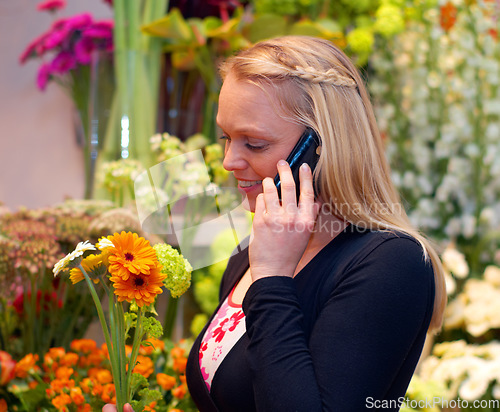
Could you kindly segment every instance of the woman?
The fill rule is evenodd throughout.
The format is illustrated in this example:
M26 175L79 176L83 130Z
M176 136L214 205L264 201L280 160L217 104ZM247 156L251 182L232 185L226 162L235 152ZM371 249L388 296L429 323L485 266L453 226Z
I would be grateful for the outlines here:
M220 69L223 79L217 121L226 140L224 167L233 172L248 207L255 214L249 246L231 258L221 283L220 305L194 344L188 361L187 382L192 396L201 411L317 411L322 410L357 411L383 405L389 410L398 410L421 353L427 331L440 329L446 299L442 270L438 256L428 243L410 224L390 179L390 172L367 92L355 67L341 51L328 41L306 37L283 37L260 43L227 60ZM312 129L321 139L320 157L313 175L307 165L300 168L300 198L296 199L294 180L285 159L306 129ZM277 172L281 180L281 202L273 179Z

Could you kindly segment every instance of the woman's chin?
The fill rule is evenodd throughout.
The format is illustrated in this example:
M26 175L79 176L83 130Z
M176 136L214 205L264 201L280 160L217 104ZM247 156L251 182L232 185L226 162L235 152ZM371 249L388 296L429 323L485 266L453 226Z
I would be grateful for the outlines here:
M242 204L241 204L242 206L245 210L250 212L253 213L255 212L255 199L249 199L249 198L246 194L243 198Z

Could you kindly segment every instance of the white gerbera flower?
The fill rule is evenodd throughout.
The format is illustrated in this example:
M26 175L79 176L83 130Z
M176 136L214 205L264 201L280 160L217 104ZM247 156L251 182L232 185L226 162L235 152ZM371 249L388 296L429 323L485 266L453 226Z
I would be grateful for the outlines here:
M96 250L95 246L93 245L88 241L83 242L79 242L74 251L68 254L62 259L54 265L53 272L55 277L73 260L83 255L84 252L88 250Z
M97 248L102 251L110 247L114 247L114 245L108 238L104 237L102 237L96 244Z

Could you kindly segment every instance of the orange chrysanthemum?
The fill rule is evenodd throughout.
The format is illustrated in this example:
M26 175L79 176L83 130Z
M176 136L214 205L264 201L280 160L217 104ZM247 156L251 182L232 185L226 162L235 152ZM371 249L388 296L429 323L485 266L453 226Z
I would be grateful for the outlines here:
M15 366L15 373L16 377L23 379L27 377L30 372L38 370L38 366L36 364L39 358L37 354L26 354Z
M126 301L131 302L135 299L136 304L140 307L154 303L156 296L162 292L163 281L167 275L160 272L161 267L158 263L158 266L150 271L149 275L134 275L132 274L126 279L119 276L113 276L109 278L113 282L114 292L118 297L118 301Z
M97 345L95 341L91 339L77 339L72 341L70 346L73 351L78 352L88 353L91 352L96 349Z
M161 351L165 348L165 344L162 340L155 338L151 337L144 341L141 345L139 349L139 353L142 355L150 355L154 352L157 351ZM148 343L147 345L144 343Z
M176 378L172 376L168 375L164 373L158 373L156 376L157 382L163 390L167 391L170 390L175 387L176 383Z
M134 367L133 372L136 373L140 374L147 378L154 372L154 365L152 361L149 357L138 355L137 360L136 366Z
M157 268L158 264L156 253L147 240L139 236L135 233L127 232L122 231L120 234L116 233L106 238L113 243L113 247L107 248L110 254L108 260L109 264L108 269L112 276L121 278L126 282L131 275L148 275Z

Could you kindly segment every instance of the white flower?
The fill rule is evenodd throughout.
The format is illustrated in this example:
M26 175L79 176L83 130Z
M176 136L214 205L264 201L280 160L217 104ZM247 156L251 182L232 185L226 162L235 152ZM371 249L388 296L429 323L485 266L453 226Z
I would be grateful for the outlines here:
M447 295L452 295L456 290L456 282L447 270L445 270L444 273L444 277L446 288Z
M466 299L465 295L461 294L446 307L445 312L444 329L452 329L461 328L464 323L464 312L466 305Z
M83 255L84 252L90 250L96 250L95 246L93 245L88 241L83 242L79 242L77 246L74 251L68 254L62 259L54 265L53 272L55 277L73 260Z
M475 373L474 375L468 378L464 381L460 387L459 392L460 397L466 400L472 401L481 398L483 394L485 394L490 382L486 377L481 376L481 373Z
M500 287L500 267L492 265L490 265L485 269L484 274L484 279L488 282L494 286L499 287Z
M97 248L102 251L110 247L114 247L114 245L110 240L105 237L103 237L99 239L99 240L96 244Z
M455 277L461 278L465 278L469 273L469 268L464 256L464 255L457 250L453 246L448 246L443 253L442 256L443 263L444 263L450 272L452 272Z

